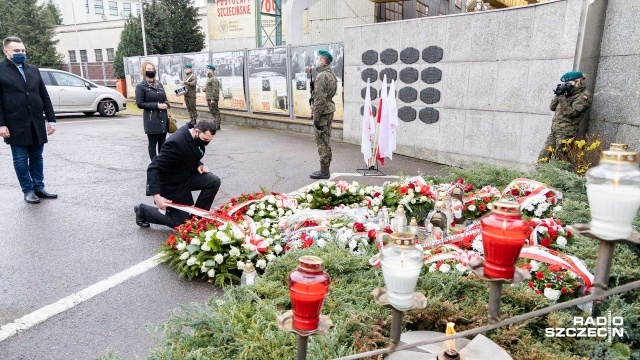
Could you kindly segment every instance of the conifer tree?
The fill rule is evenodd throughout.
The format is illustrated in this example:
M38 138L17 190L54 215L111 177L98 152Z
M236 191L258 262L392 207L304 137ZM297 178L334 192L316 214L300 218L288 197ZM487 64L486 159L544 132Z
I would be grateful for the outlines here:
M125 77L125 74L123 61L123 57L140 56L144 54L140 18L130 14L125 23L115 55L113 66L115 78L121 79ZM146 42L148 54L153 54L155 51L152 40L147 35Z
M170 15L169 12L163 3L157 0L153 0L150 2L146 2L144 6L144 15L146 39L152 41L154 45L154 52L147 52L150 54L170 54L175 52L173 48L172 37L172 23L168 20Z
M169 12L169 24L176 24L172 28L172 37L173 51L176 53L200 52L205 46L205 41L206 37L201 26L198 23L198 9L193 4L193 0L163 0L163 2Z

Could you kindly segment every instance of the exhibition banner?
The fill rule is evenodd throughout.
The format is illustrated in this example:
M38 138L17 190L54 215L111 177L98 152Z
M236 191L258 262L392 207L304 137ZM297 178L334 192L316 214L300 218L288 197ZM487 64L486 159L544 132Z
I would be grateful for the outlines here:
M251 110L258 112L267 112L283 114L288 114L287 77L287 47L278 47L276 48L267 48L248 50L249 86L249 95L251 102Z
M206 105L205 88L207 79L206 70L206 65L208 65L210 61L210 57L208 52L202 52L200 53L194 53L184 54L182 59L183 65L183 76L182 81L186 80L188 76L184 72L184 65L188 64L192 65L193 76L195 76L197 80L196 93L196 105ZM181 96L182 101L184 102L184 96Z
M175 95L174 91L179 87L182 80L183 71L182 60L182 54L172 54L170 55L159 55L159 69L160 77L159 81L163 84L167 97L169 101L183 102L184 100L182 96L179 97Z
M209 0L207 7L207 16L209 31L209 39L213 40L230 39L256 36L256 17L255 0Z
M140 83L142 80L140 69L140 61L139 57L131 57L127 58L124 58L123 61L126 75L125 79L127 87L127 96L135 99L135 89L138 83Z
M211 54L211 62L216 68L215 72L220 84L220 89L219 108L228 108L242 110L246 110L246 104L243 72L244 66L244 51L239 51L217 52Z

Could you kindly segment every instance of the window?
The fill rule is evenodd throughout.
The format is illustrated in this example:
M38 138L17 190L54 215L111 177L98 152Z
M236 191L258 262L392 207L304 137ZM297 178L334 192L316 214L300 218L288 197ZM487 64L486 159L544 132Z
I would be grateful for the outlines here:
M109 1L109 11L110 15L114 16L118 16L118 9L117 2L113 1Z
M58 72L51 72L58 86L86 87L86 85L84 80L70 74Z
M96 62L102 62L103 60L103 54L102 49L95 49L95 54Z
M131 4L129 3L123 3L123 13L125 17L129 17L127 16L131 15Z
M140 15L140 6L142 5L138 5L137 7L136 5L136 11L138 18Z
M111 62L112 61L114 60L114 48L108 48L106 49L107 53L107 61Z
M73 63L77 62L77 59L75 50L70 50L69 53L69 59L70 63Z
M87 51L85 50L80 50L80 58L81 62L88 62Z
M50 72L46 71L41 71L41 75L42 79L46 86L47 85L53 85L53 83L50 76Z
M399 2L394 2L392 3L386 3L376 4L376 22L383 22L401 20L403 19L403 4Z
M429 9L427 5L418 0L416 3L416 16L417 18L426 17L428 16Z
M90 11L89 4L89 0L85 0L85 3L86 13L89 13Z
M94 1L95 14L104 14L103 4L103 0L94 0L95 2Z

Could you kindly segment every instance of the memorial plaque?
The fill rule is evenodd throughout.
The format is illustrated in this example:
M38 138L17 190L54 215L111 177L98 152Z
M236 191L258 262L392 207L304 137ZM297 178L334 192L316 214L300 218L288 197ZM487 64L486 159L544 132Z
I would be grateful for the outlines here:
M440 101L440 91L432 87L431 87L423 89L420 93L420 100L426 104L434 104Z
M409 67L408 67L401 70L399 76L400 80L406 84L411 84L417 81L419 77L419 73L417 69Z
M372 110L374 118L376 115L377 117L377 110L376 106L373 106L372 104ZM364 115L364 106L361 106L360 112L363 117Z
M406 122L411 122L415 120L416 118L416 111L413 107L405 106L398 109L398 118L403 121Z
M417 62L420 58L420 52L417 48L410 47L405 49L400 53L400 59L403 63L408 64L412 64Z
M439 111L433 108L428 107L430 108L424 108L420 110L419 115L419 119L426 124L431 124L435 123L439 121Z
M423 69L421 75L421 77L422 81L428 84L434 84L440 82L442 78L442 72L440 69L433 67L428 67L430 68Z
M372 101L377 99L378 93L378 89L377 91L374 87L370 87L370 93L371 99ZM361 91L361 95L362 99L366 99L366 93L367 87L365 86Z
M362 54L362 61L365 65L370 66L375 65L378 61L378 54L376 51L372 50L368 50Z
M378 77L378 73L375 69L371 68L366 68L368 69L363 70L361 74L361 77L364 82L366 82L368 78L369 79L371 83L377 81Z
M387 81L390 83L393 80L397 80L397 72L395 69L391 68L386 68L382 70L379 75L380 79L384 79L384 75L386 74Z
M425 48L422 53L422 58L425 62L430 63L436 63L442 60L443 56L443 49L437 46L430 46L426 48Z
M386 65L390 65L396 63L398 59L398 52L394 49L385 49L380 55L380 61Z
M403 87L399 92L399 99L402 101L406 103L411 103L417 100L417 90L411 87Z

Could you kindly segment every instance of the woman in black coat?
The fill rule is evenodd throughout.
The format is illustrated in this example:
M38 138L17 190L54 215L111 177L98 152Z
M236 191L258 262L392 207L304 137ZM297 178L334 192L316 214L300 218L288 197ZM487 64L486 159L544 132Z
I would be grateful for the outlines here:
M138 108L143 109L143 120L144 130L149 139L148 150L151 161L157 154L165 141L168 128L168 119L167 110L169 106L166 93L164 91L163 85L155 79L157 73L154 65L148 61L144 61L141 67L143 79L136 87L136 104Z

